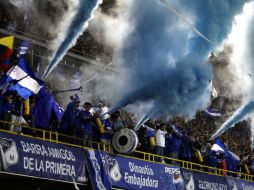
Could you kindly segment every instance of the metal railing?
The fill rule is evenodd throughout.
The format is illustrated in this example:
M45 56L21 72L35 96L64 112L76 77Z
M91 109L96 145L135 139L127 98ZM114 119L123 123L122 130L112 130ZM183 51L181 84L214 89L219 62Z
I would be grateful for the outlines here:
M113 154L113 149L99 142L92 142L92 147L85 147L83 144L83 139L62 134L57 132L44 130L30 127L25 124L21 124L23 129L23 130L30 131L25 133L10 131L7 128L12 125L19 126L20 124L3 121L0 121L0 132L4 132L8 133L41 140L65 145L85 149L94 149L103 151L107 151ZM154 163L161 163L161 160L163 160L163 164L167 164L176 165L180 166L181 168L212 175L221 176L225 176L225 175L239 178L248 181L254 182L254 176L249 174L239 172L235 172L222 169L208 166L192 162L171 158L150 153L146 152L138 151L137 150L129 155L122 155L121 156L129 158L141 160ZM117 155L121 155L119 154L115 153Z

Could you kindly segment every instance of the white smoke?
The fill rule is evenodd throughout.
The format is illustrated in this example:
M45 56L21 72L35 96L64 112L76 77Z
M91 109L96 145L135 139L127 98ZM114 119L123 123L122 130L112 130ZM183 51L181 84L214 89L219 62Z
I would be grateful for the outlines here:
M94 14L94 18L89 22L88 31L93 37L96 42L104 46L113 50L111 57L111 61L105 63L98 55L97 59L101 65L105 65L100 69L96 69L91 66L86 66L82 73L81 79L82 83L81 83L84 88L86 99L87 100L94 98L105 100L107 103L111 104L115 102L116 97L119 97L121 86L123 86L128 77L127 74L122 72L121 62L115 61L117 53L121 47L127 35L131 32L133 28L130 19L130 8L132 4L133 0L129 0L125 1L117 0L114 5L107 12L103 12L102 8L97 9Z
M88 30L89 30L91 34L97 42L106 46L112 48L116 51L117 50L122 46L123 40L130 33L132 29L132 25L129 21L129 8L131 4L132 0L122 1L118 0L117 2L116 0L116 5L109 10L106 13L102 11L102 8L97 9L95 13L94 18L90 23Z
M254 85L253 84L254 78L254 73L251 68L253 64L252 56L249 51L246 50L250 47L248 46L250 40L248 35L250 28L252 20L254 17L254 2L252 1L245 4L242 14L235 17L235 21L233 26L232 31L229 35L227 40L225 40L225 44L232 47L232 52L229 58L230 64L224 71L227 73L221 73L224 77L224 79L231 83L230 85L233 94L242 96L242 101L245 103L250 100L253 96ZM228 77L227 72L231 73L230 77Z
M228 36L224 43L231 46L233 51L229 56L229 61L230 65L226 68L224 68L224 72L221 72L222 77L220 78L232 83L229 86L232 94L228 96L232 99L233 95L239 95L240 103L238 107L239 109L235 111L234 115L227 120L218 130L216 133L219 135L229 128L234 126L235 123L247 117L252 117L253 107L252 103L254 98L253 94L254 90L254 80L253 63L254 59L253 54L254 50L253 35L254 27L253 29L254 17L254 1L250 1L246 3L241 14L235 17L235 22L233 26L232 31ZM252 140L254 140L253 125L253 118L252 121ZM226 74L230 72L232 74L229 76ZM242 108L241 105L246 105Z
M66 34L68 29L70 26L74 16L76 14L79 3L77 0L67 0L69 7L68 11L64 14L64 18L62 18L61 22L57 23L59 24L56 31L54 28L54 31L55 31L57 36L50 44L50 48L53 50L58 49L59 47L65 39ZM53 29L53 28L51 29L52 31Z
M62 36L66 31L73 17L78 6L78 0L45 0L41 1L33 0L11 0L10 2L18 8L20 12L24 13L24 23L29 25L25 28L25 32L31 33L41 38L47 38L54 41L50 41L50 47L53 51L62 40ZM16 18L20 20L22 18Z

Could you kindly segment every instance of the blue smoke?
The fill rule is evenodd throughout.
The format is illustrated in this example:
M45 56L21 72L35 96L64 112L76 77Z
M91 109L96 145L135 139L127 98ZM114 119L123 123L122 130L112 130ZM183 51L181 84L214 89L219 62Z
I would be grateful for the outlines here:
M212 78L212 71L210 65L207 63L208 55L213 48L211 44L193 32L173 13L168 10L161 1L149 0L135 0L132 9L131 18L135 25L133 32L129 35L124 44L120 56L124 66L128 72L129 77L128 82L122 91L124 95L113 108L119 108L140 101L142 102L153 101L153 107L144 114L143 121L151 117L156 117L168 115L175 116L189 116L195 113L196 110L204 108L209 101L209 82ZM194 25L202 34L217 45L219 45L231 28L233 18L236 13L240 11L245 1L236 1L236 5L230 0L217 1L211 0L186 0L172 1L169 3L175 6L180 13L190 12L196 16L196 22Z
M246 1L247 0L226 0L220 1L208 0L204 1L200 0L180 0L180 4L183 4L188 7L188 10L197 16L195 25L199 30L203 34L210 40L216 43L216 45L220 44L231 30L232 26L232 22L235 15L241 12ZM204 39L197 37L199 36L195 36L190 39L191 48L195 51L203 54L212 49L212 45L208 43L204 43Z
M235 124L239 122L246 117L246 115L253 111L254 109L254 100L251 100L251 101L237 110L216 132L212 135L211 139L215 139L217 137L221 135L227 130L232 127L234 127ZM248 30L246 35L248 40L247 41L246 47L245 50L245 59L248 60L244 62L244 65L248 70L250 72L254 70L254 64L253 66L254 56L254 41L253 37L254 27L254 18L252 18L251 22L250 22ZM254 86L251 86L249 90L248 88L249 92L250 90L249 94L252 95L254 91ZM252 136L253 140L254 139L253 137L253 133ZM252 83L254 82L253 80Z
M235 126L233 125L241 121L246 115L254 110L254 100L251 101L242 107L237 110L223 125L212 135L211 139L215 139L216 138L222 134L228 129Z
M79 0L79 6L76 15L75 15L71 24L65 35L65 39L64 40L60 46L56 51L53 56L51 61L46 69L45 73L44 71L43 79L46 79L51 72L57 65L61 60L69 49L77 39L79 36L81 32L83 32L85 26L91 17L93 12L97 7L100 1L101 0Z

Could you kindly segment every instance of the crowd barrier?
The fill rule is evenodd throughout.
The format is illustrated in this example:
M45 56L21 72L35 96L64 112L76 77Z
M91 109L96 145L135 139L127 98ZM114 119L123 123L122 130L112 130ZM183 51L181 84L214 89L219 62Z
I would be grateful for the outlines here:
M107 184L104 178L107 177L111 185L122 188L131 189L182 189L183 183L186 189L214 189L241 189L240 186L244 189L254 189L254 176L248 174L232 172L182 160L175 159L144 152L136 151L128 155L113 154L112 148L108 149L102 144L94 141L92 148L82 146L82 139L60 134L55 132L31 128L23 124L22 128L28 131L28 134L0 129L0 155L2 159L0 167L4 170L14 173L20 173L26 175L65 181L69 182L74 181L78 183L85 183L87 179L85 168L87 168L91 181L94 174L94 180L101 178L103 185ZM8 125L18 125L18 124L1 121L0 127ZM99 168L107 168L107 170L98 173ZM165 165L159 162L163 158ZM106 176L99 174L104 172ZM97 180L95 184L100 184Z

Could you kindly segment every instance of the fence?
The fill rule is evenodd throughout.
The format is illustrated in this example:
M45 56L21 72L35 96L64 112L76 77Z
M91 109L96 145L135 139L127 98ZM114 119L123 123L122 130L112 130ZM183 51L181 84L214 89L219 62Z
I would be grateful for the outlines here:
M230 171L225 170L195 163L177 159L169 158L170 157L161 156L146 152L136 151L129 155L120 155L129 158L133 158L144 161L156 163L161 163L157 161L163 159L167 163L178 165L182 168L187 169L192 171L201 172L206 174L210 174L218 176L224 176L226 172L227 175L237 177L249 181L254 182L254 176L249 174ZM49 142L52 142L69 146L76 147L83 149L90 149L92 148L82 146L83 139L70 136L51 131L44 130L40 129L32 128L22 123L22 128L33 132L30 134L24 134L6 130L7 129L0 129L0 132L6 132L12 134L20 135ZM108 148L104 144L97 142L93 142L93 149L105 151L107 149L107 151L112 152L112 147ZM0 126L7 125L14 125L16 126L20 124L0 121Z

